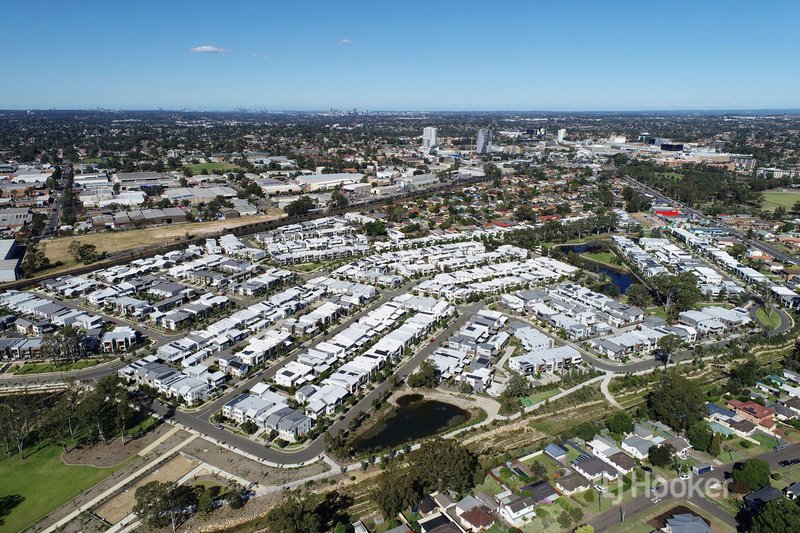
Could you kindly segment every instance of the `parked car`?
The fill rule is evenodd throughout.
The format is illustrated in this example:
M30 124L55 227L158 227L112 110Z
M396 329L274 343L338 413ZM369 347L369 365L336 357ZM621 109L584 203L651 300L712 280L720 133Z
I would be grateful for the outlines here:
M594 487L594 489L598 491L599 493L604 494L607 492L607 488L599 484L595 484Z

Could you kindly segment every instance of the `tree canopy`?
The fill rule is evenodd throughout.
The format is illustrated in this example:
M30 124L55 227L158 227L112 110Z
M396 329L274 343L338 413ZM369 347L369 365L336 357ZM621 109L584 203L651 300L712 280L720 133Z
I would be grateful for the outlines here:
M796 501L792 501L784 498L778 498L767 503L752 519L751 530L752 533L795 533L798 529L798 524L800 524L800 506Z
M706 414L706 410L702 392L696 384L674 372L670 372L664 375L647 397L647 407L652 416L663 423L676 430L686 430L698 421L703 419Z
M759 490L770 485L770 466L766 461L759 459L751 458L741 463L737 463L732 470L732 480L731 489L736 492L747 493Z

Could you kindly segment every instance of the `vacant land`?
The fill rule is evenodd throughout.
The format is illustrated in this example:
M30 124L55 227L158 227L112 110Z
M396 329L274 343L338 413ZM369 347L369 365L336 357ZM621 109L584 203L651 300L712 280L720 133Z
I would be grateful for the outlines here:
M181 224L148 228L135 230L95 233L70 237L62 237L41 241L45 253L51 262L62 261L66 267L75 265L75 261L68 251L69 244L74 241L96 245L98 252L113 253L162 244L168 244L178 242L190 236L196 237L215 233L247 224L257 223L282 217L283 213L277 210L268 214L229 219L220 221Z
M763 192L764 200L762 205L762 209L771 210L781 206L789 210L796 202L800 201L800 191L776 190L771 190Z
M62 365L58 365L51 363L27 363L21 366L17 367L15 371L12 370L14 374L19 375L43 373L77 370L90 367L97 365L100 361L96 359L86 359Z
M136 489L152 481L167 482L176 481L189 472L200 463L195 460L181 455L177 455L154 471L138 481L132 486L101 505L95 510L95 514L111 524L115 524L131 513L135 504L135 493Z
M7 510L8 514L0 519L3 531L20 531L39 521L53 510L63 505L124 466L124 464L109 468L98 468L90 466L67 466L61 459L62 448L53 444L43 444L21 462L17 456L0 458L0 498L12 497L17 495L22 498L19 504Z
M201 175L204 169L207 174L220 174L230 171L243 170L233 164L220 162L213 162L211 163L197 163L184 165L192 171L193 175Z

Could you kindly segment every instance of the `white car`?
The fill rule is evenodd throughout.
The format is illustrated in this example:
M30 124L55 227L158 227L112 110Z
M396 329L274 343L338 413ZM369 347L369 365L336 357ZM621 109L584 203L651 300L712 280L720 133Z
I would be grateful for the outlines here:
M662 501L662 499L661 498L656 496L657 497L654 497L650 500L652 504L656 504Z
M597 484L595 484L594 487L599 493L604 494L607 492L607 488L601 485Z
M690 479L690 476L691 475L683 473L685 474L681 474L680 477L681 480L686 480Z

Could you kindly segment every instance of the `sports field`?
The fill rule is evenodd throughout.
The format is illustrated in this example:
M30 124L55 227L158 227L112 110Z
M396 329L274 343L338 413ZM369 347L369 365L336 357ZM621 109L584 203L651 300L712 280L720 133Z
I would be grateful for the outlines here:
M763 192L764 200L762 206L763 209L771 211L780 206L789 209L797 202L800 201L800 191L776 190L771 190Z

